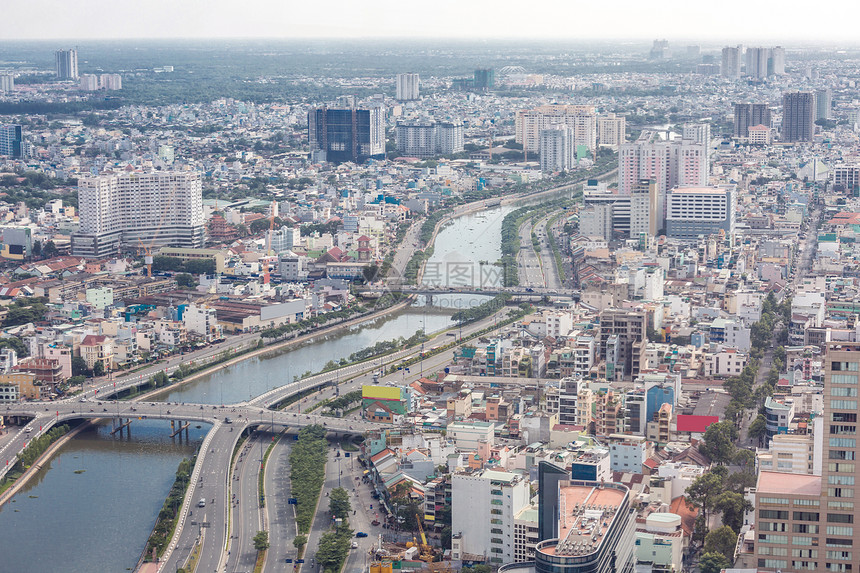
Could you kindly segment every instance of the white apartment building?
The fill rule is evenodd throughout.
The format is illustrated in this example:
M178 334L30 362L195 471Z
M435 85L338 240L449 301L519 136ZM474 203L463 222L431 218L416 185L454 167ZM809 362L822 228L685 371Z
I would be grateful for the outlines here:
M122 250L142 250L165 246L200 248L204 242L204 227L201 180L199 173L192 171L155 171L151 172L126 172L80 177L78 184L80 223L79 232L72 235L72 253L76 256L97 258L116 255Z
M580 380L577 378L565 378L560 381L559 388L559 402L558 411L559 419L558 423L564 425L577 425L579 412L578 409L578 402L580 386Z
M122 76L119 74L101 74L99 77L99 89L111 91L120 90L122 89Z
M98 77L94 74L81 74L79 77L79 88L83 91L95 91L99 89L99 81Z
M832 178L834 189L839 190L847 194L852 195L858 190L860 190L860 166L856 165L838 165L833 168L833 173Z
M406 156L412 157L425 158L441 155L450 155L464 151L464 127L462 122L431 122L400 122L396 125L395 132L397 151Z
M544 311L543 315L546 325L546 335L557 338L567 336L573 328L573 316L570 312L562 311Z
M822 475L823 463L823 418L819 416L813 420L813 428L811 433L803 434L777 434L772 437L768 449L756 449L756 459L759 471L768 471L785 472L795 474Z
M222 337L222 330L217 320L217 314L216 309L191 305L184 309L182 319L188 332L194 333L203 336L208 343Z
M534 550L539 540L538 507L533 505L529 505L522 509L514 518L514 562L519 563L534 560Z
M605 116L601 116L597 118L597 139L598 145L616 148L626 141L626 118L624 116L611 113Z
M396 77L396 99L402 101L419 100L420 80L419 73L398 73Z
M702 123L704 124L684 124L682 128L682 139L692 141L697 144L702 145L708 148L710 144L711 137L710 133L710 124Z
M577 164L573 130L568 125L556 124L540 131L540 165L542 171L549 172L567 171L575 168Z
M446 429L447 437L452 440L457 448L462 451L477 450L479 443L484 442L490 445L494 445L494 430L495 426L493 423L477 421L479 422L455 422L449 423Z
M0 74L0 93L6 93L10 92L14 90L14 76L7 74Z
M524 150L528 153L537 153L541 151L540 144L540 135L542 131L554 125L566 125L572 129L574 149L577 145L583 145L592 151L597 147L597 118L595 107L591 105L545 105L529 110L522 110L517 112L516 123L516 142L522 144Z
M707 354L704 358L704 377L735 377L740 375L747 362L748 358L746 354L739 352L733 348L726 348L714 353Z
M514 562L514 524L515 518L529 503L530 492L528 477L521 474L492 470L453 473L452 481L452 559L458 560L474 556L483 556L492 567Z

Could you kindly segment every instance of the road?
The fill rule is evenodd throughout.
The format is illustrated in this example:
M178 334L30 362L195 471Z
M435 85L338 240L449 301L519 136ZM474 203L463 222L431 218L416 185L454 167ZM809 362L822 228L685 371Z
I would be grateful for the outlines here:
M557 210L548 214L537 223L536 222L535 231L540 243L540 251L539 256L541 261L547 288L554 289L559 289L563 286L560 279L554 255L549 242L549 238L546 232L546 223L552 217L564 210Z
M520 250L517 256L519 280L521 286L530 287L547 287L543 270L540 263L540 259L534 249L531 236L532 232L532 219L528 219L520 226L519 233Z
M290 481L290 466L289 459L292 441L289 436L285 436L274 445L266 466L264 479L265 485L265 497L270 546L263 571L267 573L282 573L285 569L285 560L289 558L295 561L297 554L293 541L297 534L295 507L287 502L291 496Z
M257 552L254 548L253 538L257 533L265 529L263 519L264 509L260 508L258 487L263 455L270 444L273 435L269 432L254 431L242 446L236 459L234 470L231 475L231 534L228 543L228 551L226 571L234 573L252 573L256 562Z
M416 250L423 221L414 221L407 232L399 247L395 252L391 268L386 279L387 283L399 284L405 270L406 266Z

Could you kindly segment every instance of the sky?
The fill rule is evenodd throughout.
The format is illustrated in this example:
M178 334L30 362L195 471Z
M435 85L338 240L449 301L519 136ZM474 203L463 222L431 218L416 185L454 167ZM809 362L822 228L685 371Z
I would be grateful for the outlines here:
M0 0L4 39L225 38L369 38L382 37L411 38L479 38L647 40L657 38L706 42L774 40L825 43L856 43L856 24L860 19L860 3L855 0L825 0L812 9L809 0L660 0L536 0L515 2L511 0L316 0Z

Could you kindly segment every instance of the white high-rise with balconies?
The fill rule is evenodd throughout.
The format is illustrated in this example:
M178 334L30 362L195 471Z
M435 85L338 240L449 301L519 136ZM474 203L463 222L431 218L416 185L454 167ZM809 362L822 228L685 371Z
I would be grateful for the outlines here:
M168 246L192 248L202 247L204 242L204 224L202 204L202 191L200 174L193 171L154 171L150 172L123 172L81 177L78 182L80 230L72 236L72 253L77 256L88 257L114 256L122 250L142 251L154 247Z

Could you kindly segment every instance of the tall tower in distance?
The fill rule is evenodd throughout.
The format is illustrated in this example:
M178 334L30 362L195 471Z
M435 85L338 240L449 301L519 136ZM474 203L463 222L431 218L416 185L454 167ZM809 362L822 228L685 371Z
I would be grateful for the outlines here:
M420 79L418 73L399 73L396 77L396 99L400 101L404 101L419 100L419 95Z
M63 80L75 80L79 78L78 69L78 57L76 48L67 50L57 50L55 53L55 65L57 78Z
M732 79L740 79L741 61L741 49L738 47L733 47L727 46L722 49L722 58L721 73L722 77Z
M783 95L783 105L782 142L811 142L814 134L815 108L815 94L811 92L788 92Z

